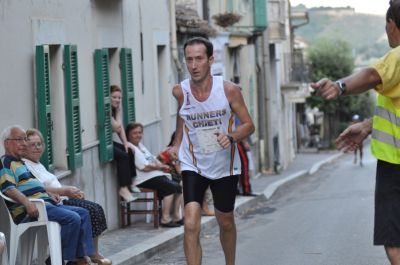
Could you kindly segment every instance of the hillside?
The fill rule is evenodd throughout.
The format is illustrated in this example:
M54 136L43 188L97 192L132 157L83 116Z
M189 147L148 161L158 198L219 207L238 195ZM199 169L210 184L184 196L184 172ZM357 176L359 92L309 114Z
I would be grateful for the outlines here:
M325 38L342 39L346 41L352 46L357 65L367 64L373 59L381 57L389 48L385 31L385 18L384 16L355 13L353 8L348 7L340 8L321 7L308 9L310 19L309 23L295 30L295 35L305 40L310 45L319 38ZM305 5L299 5L291 8L294 11L302 11L306 10Z

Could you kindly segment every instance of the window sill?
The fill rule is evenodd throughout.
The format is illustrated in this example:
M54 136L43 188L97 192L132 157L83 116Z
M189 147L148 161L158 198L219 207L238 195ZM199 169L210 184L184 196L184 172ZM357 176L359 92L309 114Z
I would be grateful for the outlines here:
M54 172L54 174L57 178L58 179L60 180L67 177L71 174L71 171L69 170L55 169Z

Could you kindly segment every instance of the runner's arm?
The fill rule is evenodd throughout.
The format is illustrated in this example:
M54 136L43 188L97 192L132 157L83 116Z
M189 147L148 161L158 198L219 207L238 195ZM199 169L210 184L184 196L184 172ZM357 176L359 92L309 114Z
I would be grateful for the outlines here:
M224 80L224 90L233 111L239 118L241 124L237 126L235 131L231 132L229 135L233 137L234 141L238 141L244 139L255 131L255 127L247 108L242 94L239 87L233 83Z
M179 116L179 111L183 103L183 93L180 85L176 85L173 87L173 91L172 93L175 98L176 99L178 104L176 118L176 122L175 137L174 139L172 148L170 150L171 155L173 155L173 158L177 160L178 156L179 147L181 143L183 135L183 123L184 123L183 119Z

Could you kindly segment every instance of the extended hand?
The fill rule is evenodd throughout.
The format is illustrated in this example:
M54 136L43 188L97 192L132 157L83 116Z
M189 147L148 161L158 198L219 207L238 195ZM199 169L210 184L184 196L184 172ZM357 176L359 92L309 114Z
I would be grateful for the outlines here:
M365 139L371 131L372 127L372 125L371 121L367 120L362 122L361 122L351 125L339 135L335 142L337 146L338 149L343 151L345 152L352 151L356 150L359 146Z
M339 97L340 95L340 91L338 88L337 84L333 81L326 78L325 78L315 83L311 83L310 86L314 89L316 90L318 96L320 96L327 100L333 100Z

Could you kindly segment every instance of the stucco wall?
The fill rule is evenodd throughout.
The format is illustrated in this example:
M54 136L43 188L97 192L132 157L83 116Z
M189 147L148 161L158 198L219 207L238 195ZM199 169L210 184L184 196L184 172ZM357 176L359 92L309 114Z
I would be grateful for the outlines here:
M168 1L152 0L127 1L119 0L114 1L100 0L85 1L81 0L63 0L8 1L0 1L0 48L3 52L0 64L0 87L3 94L0 98L0 130L11 124L19 124L26 128L37 127L35 71L35 45L51 44L56 58L53 62L54 75L62 75L57 77L52 92L54 98L53 105L60 117L53 117L56 121L55 131L59 141L55 143L56 152L62 157L61 164L66 164L64 123L63 110L64 106L63 98L62 53L64 44L76 44L78 49L79 80L83 153L83 166L73 172L62 170L57 172L65 176L60 180L65 184L75 185L83 189L88 199L96 201L104 207L108 221L109 229L116 229L119 223L117 190L118 190L114 165L110 163L100 164L98 153L98 144L94 52L97 48L109 48L112 62L110 66L111 82L120 85L119 60L119 49L123 47L131 48L133 52L133 62L137 120L146 126L146 132L149 136L150 149L155 152L165 146L174 127L176 104L171 94L171 89L176 80L171 68L169 27L170 23ZM0 152L5 153L2 145ZM143 39L141 48L141 32Z

